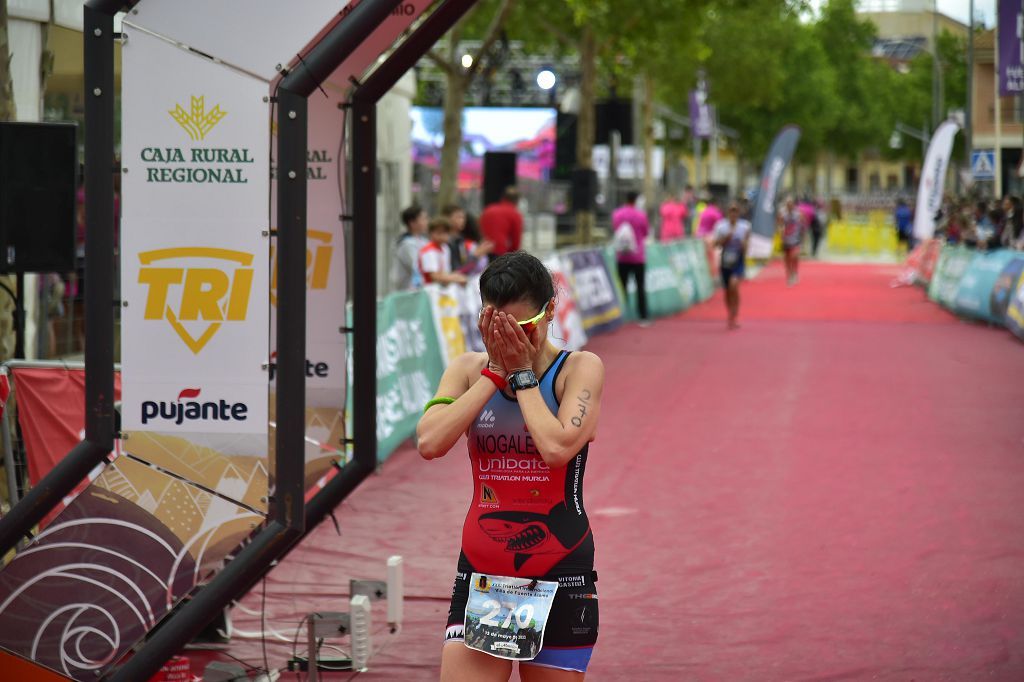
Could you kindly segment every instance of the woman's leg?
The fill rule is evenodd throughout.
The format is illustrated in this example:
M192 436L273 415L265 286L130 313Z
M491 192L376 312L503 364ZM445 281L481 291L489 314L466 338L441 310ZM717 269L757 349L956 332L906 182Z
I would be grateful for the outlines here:
M507 682L511 676L512 662L508 660L500 659L467 647L460 641L445 642L442 653L441 675L440 682Z

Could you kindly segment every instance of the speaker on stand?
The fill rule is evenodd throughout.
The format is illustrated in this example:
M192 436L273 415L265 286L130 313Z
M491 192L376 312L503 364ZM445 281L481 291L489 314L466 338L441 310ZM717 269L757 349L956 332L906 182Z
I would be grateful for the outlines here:
M483 186L483 205L487 206L500 200L506 188L517 185L516 161L517 157L516 152L493 152L489 151L484 153Z
M25 314L23 303L25 273L69 273L75 268L75 201L77 168L76 125L68 123L37 123L3 122L0 126L0 273L15 273L17 280L17 293L3 287L15 298L16 357L25 358L24 338Z

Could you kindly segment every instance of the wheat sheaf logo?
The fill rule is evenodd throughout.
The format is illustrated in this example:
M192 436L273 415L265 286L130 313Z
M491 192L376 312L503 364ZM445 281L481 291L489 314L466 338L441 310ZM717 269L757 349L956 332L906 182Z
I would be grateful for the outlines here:
M168 112L172 117L189 135L193 141L201 140L228 114L216 105L207 113L205 106L205 96L191 96L190 111L177 104L174 110Z
M198 354L226 322L243 322L247 316L254 275L254 254L226 249L203 247L181 247L156 250L139 253L140 267L138 282L148 288L144 314L144 320L166 320L181 339L194 354Z

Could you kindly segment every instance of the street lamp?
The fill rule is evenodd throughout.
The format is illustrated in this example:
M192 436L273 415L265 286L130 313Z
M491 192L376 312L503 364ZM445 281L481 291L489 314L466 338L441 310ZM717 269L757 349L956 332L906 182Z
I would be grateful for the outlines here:
M557 84L557 78L554 72L549 69L543 69L536 75L536 82L539 88L545 91L551 90Z

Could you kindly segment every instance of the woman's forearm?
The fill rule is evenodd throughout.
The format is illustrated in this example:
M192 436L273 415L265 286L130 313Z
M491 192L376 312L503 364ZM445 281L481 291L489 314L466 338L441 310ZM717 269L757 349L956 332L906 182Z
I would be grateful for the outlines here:
M417 425L417 446L420 453L425 459L432 459L444 456L467 430L484 406L496 392L496 386L492 381L481 376L467 391L451 404L433 406L426 412Z

